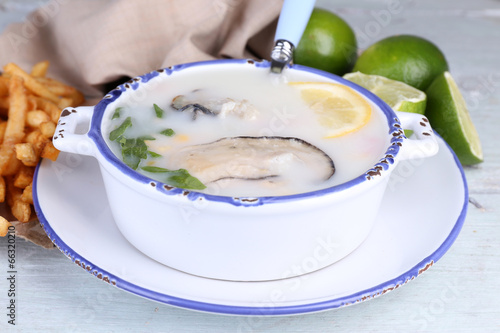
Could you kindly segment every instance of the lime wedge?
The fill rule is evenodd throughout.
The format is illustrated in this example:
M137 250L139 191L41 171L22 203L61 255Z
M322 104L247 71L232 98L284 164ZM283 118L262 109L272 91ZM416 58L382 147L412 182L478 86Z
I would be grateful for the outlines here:
M449 72L444 72L435 79L426 91L428 99L426 112L426 115L435 131L438 132L454 151L460 161L464 165L476 164L483 161L483 154L479 137L477 132L471 119L464 99L457 85Z
M343 77L348 80L357 84L367 89L379 97L391 107L395 111L411 112L413 113L424 114L426 106L426 95L425 93L402 82L386 78L386 77L375 75L369 75L358 72L345 74Z

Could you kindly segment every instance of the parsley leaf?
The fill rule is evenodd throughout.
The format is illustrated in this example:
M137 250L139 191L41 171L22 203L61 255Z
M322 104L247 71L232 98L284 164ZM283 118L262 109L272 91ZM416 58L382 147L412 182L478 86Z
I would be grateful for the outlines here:
M157 104L153 104L157 119L158 118L163 118L163 116L164 112L162 108L160 108Z
M120 138L124 133L127 128L132 126L132 122L131 117L127 117L123 122L122 124L112 131L110 132L109 136L109 140L114 141Z
M164 135L169 137L174 135L175 133L175 131L173 129L169 128L167 129L166 129L160 132L160 134Z
M150 151L148 151L148 153L151 157L156 158L160 157L163 155Z
M159 167L151 166L145 166L140 168L142 169L142 170L153 173L162 173L171 172L171 170Z
M109 137L109 141L116 141L121 147L122 158L123 162L131 168L137 170L142 160L147 159L149 154L152 158L161 157L161 155L148 150L148 145L144 142L150 140L156 140L153 136L148 135L135 138L128 138L124 135L126 130L132 126L132 122L131 117L127 117L117 128L110 132ZM173 170L152 166L144 166L141 169L147 172L156 173L164 173L166 177L165 182L173 186L185 189L192 189L199 190L207 188L199 179L190 175L188 171L184 169ZM157 118L162 118L164 111L154 103L155 110ZM161 135L171 136L175 134L173 129L169 128L160 132ZM112 119L119 118L121 108L117 108L113 114Z
M167 169L159 167L151 166L146 166L141 168L142 170L153 173L165 173L167 177L165 182L173 186L185 189L192 189L199 190L207 188L200 180L195 177L191 176L188 171L184 169L172 170Z
M121 137L120 143L122 150L122 157L124 162L130 167L135 170L136 170L140 163L141 159L146 159L148 152L148 148L144 141L140 138L135 138L129 139Z
M146 135L144 136L142 136L137 139L139 139L145 141L149 140L151 141L156 140L156 138L152 136Z
M112 120L120 117L120 113L123 108L124 107L120 107L116 108L113 114L111 120L112 118Z
M167 183L174 186L186 189L194 189L201 190L207 187L199 180L197 178L190 175L187 170L183 169L178 169L180 170L172 171L171 175L167 179Z
M126 164L131 168L135 170L137 169L141 160L140 158L132 153L131 150L122 150L122 158L125 164Z

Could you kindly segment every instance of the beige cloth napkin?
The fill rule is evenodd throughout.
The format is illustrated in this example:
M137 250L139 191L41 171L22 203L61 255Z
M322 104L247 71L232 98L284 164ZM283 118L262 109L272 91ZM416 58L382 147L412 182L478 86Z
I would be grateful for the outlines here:
M275 26L283 0L93 0L53 0L28 16L25 22L9 26L0 37L0 66L12 61L26 69L40 60L51 60L49 75L77 87L88 96L100 96L108 87L102 85L118 80L123 77L132 77L175 64L219 58L268 58L273 42Z
M120 81L161 68L182 63L221 58L268 58L273 44L275 28L283 0L81 0L54 0L29 15L24 22L10 25L0 36L0 67L12 61L27 71L38 61L47 60L51 63L48 76L58 79L79 89L88 97L100 97ZM36 220L25 224L15 223L17 235L45 247L53 246ZM7 217L6 206L0 206Z

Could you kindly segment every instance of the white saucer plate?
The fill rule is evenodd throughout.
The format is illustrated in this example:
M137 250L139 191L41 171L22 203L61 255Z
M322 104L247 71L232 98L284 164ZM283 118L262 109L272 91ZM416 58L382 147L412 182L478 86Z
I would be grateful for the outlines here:
M61 153L57 161L43 160L37 169L34 182L34 201L36 212L47 234L58 248L73 261L95 276L119 288L155 301L180 307L207 312L242 315L287 315L314 312L341 307L374 298L403 285L425 271L444 255L458 235L465 219L468 201L468 192L464 173L455 155L442 139L438 137L440 148L438 155L427 159L402 162L393 173L373 230L366 241L348 257L324 269L294 278L264 282L231 282L198 277L169 268L145 256L126 241L117 228L109 209L98 165L94 158ZM290 269L306 271L313 267L315 258L311 256ZM185 216L195 213L185 210Z

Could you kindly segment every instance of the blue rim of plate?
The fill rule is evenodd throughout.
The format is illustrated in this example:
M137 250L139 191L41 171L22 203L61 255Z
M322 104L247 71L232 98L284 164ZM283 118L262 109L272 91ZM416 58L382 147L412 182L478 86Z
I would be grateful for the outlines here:
M162 303L178 307L205 312L234 315L261 316L273 316L303 314L333 309L362 302L379 296L398 288L422 274L445 254L454 242L461 230L466 216L469 197L469 193L466 178L462 167L457 157L447 143L443 140L444 144L450 152L461 175L464 188L464 200L462 209L455 224L446 239L433 253L422 260L406 272L394 278L370 288L342 297L314 303L286 306L266 307L235 306L203 302L181 298L157 292L138 286L114 275L98 267L77 253L62 240L52 228L42 212L37 195L37 182L40 163L36 168L33 182L34 200L34 207L41 224L50 239L67 257L93 275L119 288L134 294Z

